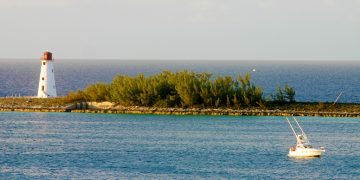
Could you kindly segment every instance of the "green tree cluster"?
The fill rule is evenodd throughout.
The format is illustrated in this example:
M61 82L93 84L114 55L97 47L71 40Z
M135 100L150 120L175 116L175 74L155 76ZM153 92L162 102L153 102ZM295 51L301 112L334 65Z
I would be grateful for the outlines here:
M117 75L110 84L100 83L96 83L88 86L83 91L79 90L76 92L70 92L68 96L68 100L79 101L83 100L88 101L109 101L125 105L149 106L162 107L200 107L204 108L223 107L235 108L244 107L260 106L264 105L263 92L261 86L256 86L252 83L250 74L248 73L243 76L239 75L235 79L230 76L218 76L212 79L212 74L208 73L197 73L190 71L182 71L174 73L169 71L164 72L150 76L145 77L143 74L133 77L126 75ZM294 101L295 92L292 87L285 86L286 97ZM284 95L279 94L279 98ZM283 93L281 89L280 93ZM291 95L293 91L293 97Z
M279 84L278 88L277 93L273 96L274 102L281 103L289 102L292 103L296 102L295 97L296 94L294 88L289 86L290 85L286 84L284 90Z

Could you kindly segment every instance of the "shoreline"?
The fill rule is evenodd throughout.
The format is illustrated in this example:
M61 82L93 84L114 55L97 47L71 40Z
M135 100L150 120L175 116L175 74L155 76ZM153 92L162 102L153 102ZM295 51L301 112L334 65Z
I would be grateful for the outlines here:
M200 115L223 116L310 116L333 117L351 117L360 118L360 111L353 112L343 111L315 111L299 110L291 109L294 107L289 107L289 109L262 109L258 108L244 109L222 109L200 108L162 108L150 107L128 106L114 106L114 104L107 102L98 103L94 102L85 102L73 104L66 106L51 107L31 106L0 106L0 111L5 111L9 112L13 111L18 112L56 112L79 113L88 113L111 114L143 114L166 115Z

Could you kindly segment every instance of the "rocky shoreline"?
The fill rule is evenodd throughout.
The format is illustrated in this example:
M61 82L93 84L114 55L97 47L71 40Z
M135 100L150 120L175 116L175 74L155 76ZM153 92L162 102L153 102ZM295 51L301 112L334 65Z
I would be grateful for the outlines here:
M296 110L289 108L289 110L279 109L235 109L213 109L191 108L163 108L147 107L131 106L127 107L123 106L115 105L109 102L104 102L100 103L94 102L85 102L81 103L72 104L65 106L50 107L32 106L0 106L0 111L34 112L57 112L90 113L122 114L143 114L166 115L212 115L217 116L221 115L236 116L311 116L334 117L360 117L360 112L358 111L353 112L343 111L318 111Z

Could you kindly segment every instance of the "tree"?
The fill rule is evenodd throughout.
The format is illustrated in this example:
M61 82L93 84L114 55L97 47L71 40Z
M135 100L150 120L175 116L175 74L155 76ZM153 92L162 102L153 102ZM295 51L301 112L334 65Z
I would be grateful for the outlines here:
M250 106L258 106L259 103L263 101L263 94L262 89L260 86L256 87L252 82L251 84L251 77L250 73L246 73L244 77L243 77L239 75L238 76L237 80L240 85L236 91L240 95L239 97L240 101L243 105Z
M108 89L108 85L103 83L94 83L96 84L92 84L86 87L83 92L85 99L89 101L103 101L108 100L108 93L109 95Z
M275 102L283 103L285 102L289 102L291 103L296 102L295 99L295 92L294 88L291 87L287 84L286 83L284 90L283 89L279 84L277 92L273 98Z
M201 100L202 103L204 107L209 107L213 106L214 101L213 99L213 95L211 92L211 87L212 83L210 80L210 79L212 75L209 73L202 73L198 74L199 81L199 85L200 89L199 88L199 93Z
M175 76L176 81L175 84L175 88L181 99L182 106L185 107L191 107L195 104L198 104L200 98L199 91L199 84L200 84L194 72L183 71L175 74L176 78Z
M294 88L289 86L287 83L285 86L286 99L287 98L290 103L296 102L295 97L295 93L296 95Z
M119 103L122 103L126 105L140 105L141 103L140 95L141 91L140 80L142 76L141 73L137 78L135 77L130 77L126 75L122 76L123 75L117 75L113 80L110 86L110 97L111 101Z
M85 100L84 95L84 93L79 89L78 88L77 92L70 91L67 96L66 98L68 102L78 102L83 101Z
M181 102L179 95L176 90L174 82L175 82L174 78L174 74L168 71L164 71L156 77L157 84L156 89L157 98L156 103L161 107L172 107L179 106Z
M284 93L281 86L279 84L277 91L277 92L273 98L275 102L279 102L281 103L286 102Z

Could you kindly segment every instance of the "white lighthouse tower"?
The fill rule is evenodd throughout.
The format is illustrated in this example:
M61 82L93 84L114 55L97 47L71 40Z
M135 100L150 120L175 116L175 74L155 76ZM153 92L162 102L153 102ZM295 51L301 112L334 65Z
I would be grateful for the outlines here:
M37 97L40 98L45 98L56 97L57 95L55 83L55 79L53 63L52 53L47 51L43 53L41 60L41 70Z

